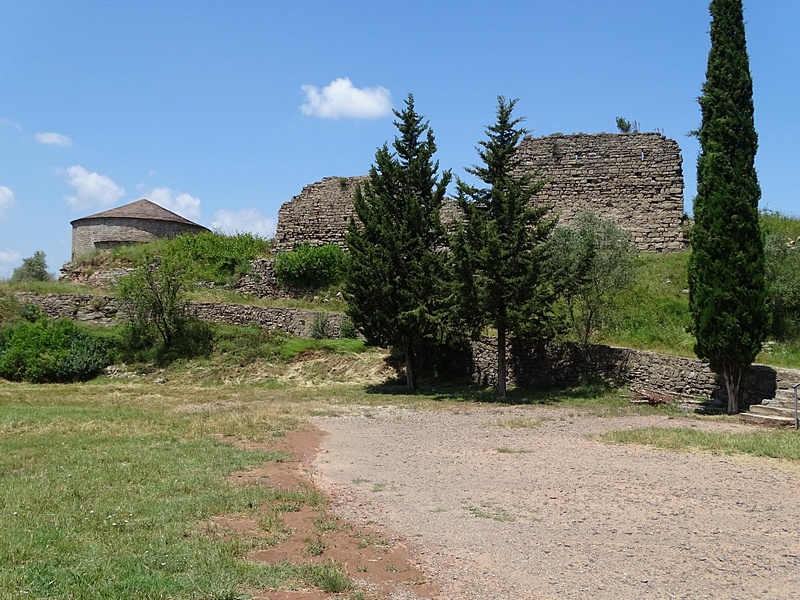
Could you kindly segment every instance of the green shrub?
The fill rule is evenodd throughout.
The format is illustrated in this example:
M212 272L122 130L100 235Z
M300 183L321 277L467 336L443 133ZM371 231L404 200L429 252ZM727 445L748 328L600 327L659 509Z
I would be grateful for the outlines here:
M123 356L129 360L156 360L161 363L170 362L177 358L188 358L207 354L212 348L212 336L209 326L189 314L186 296L190 287L188 263L179 258L163 258L151 263L139 265L134 271L117 282L116 291L121 310L126 319L122 332L123 338Z
M316 313L311 326L311 337L314 339L328 339L333 337L333 328L328 314L324 313Z
M0 332L0 376L10 380L37 383L48 383L82 381L90 379L100 373L109 362L108 344L103 340L90 334L68 319L53 320L43 319L34 322L22 321L8 327Z
M345 270L346 254L338 245L329 244L315 247L305 243L296 247L293 251L279 254L275 262L275 273L278 280L282 285L293 287L306 287L317 289L329 287L339 284L342 280Z
M10 279L11 282L41 282L52 281L54 278L52 274L48 272L46 262L46 256L44 252L40 251L36 251L33 256L23 259L21 266L15 268Z
M0 291L0 327L7 325L19 317L20 308L19 303L13 294L8 293L4 291Z
M762 226L764 230L765 260L766 278L770 293L770 300L772 315L771 335L776 339L784 341L797 338L800 333L800 244L797 237L793 235L797 231L786 231L786 223L779 222L773 214Z
M194 281L206 281L221 285L233 283L250 271L251 261L269 252L270 242L253 234L243 234L229 235L211 232L204 232L199 234L186 234L175 237L156 240L143 244L114 248L110 255L117 260L134 264L151 263L158 257L163 260L186 264L188 268L187 276Z
M358 332L356 327L354 323L350 317L344 317L341 322L339 333L339 337L347 339L356 339L358 336Z
M227 235L210 232L205 232L200 234L179 236L170 241L167 251L191 263L192 267L190 273L195 280L211 281L217 284L229 284L235 282L250 271L252 260L268 252L270 245L268 241L252 234Z

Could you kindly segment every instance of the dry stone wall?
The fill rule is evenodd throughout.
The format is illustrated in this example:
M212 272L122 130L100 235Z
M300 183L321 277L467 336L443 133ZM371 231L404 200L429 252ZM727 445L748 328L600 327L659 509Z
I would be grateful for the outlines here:
M524 387L562 387L578 383L584 373L618 386L624 386L643 393L652 392L673 399L723 399L728 396L723 382L702 360L666 355L642 350L595 345L590 348L588 366L584 370L582 354L576 346L571 344L550 344L546 348L534 349L515 348L509 344L509 378L511 383ZM758 403L767 398L773 398L778 390L787 390L800 380L800 370L753 365L750 369L744 400L749 404ZM470 378L473 383L484 386L495 386L497 382L497 338L485 338L470 345L467 360L470 367Z
M224 303L191 302L190 311L202 320L246 326L251 325L259 326L269 330L278 330L301 337L311 337L312 327L317 319L326 319L329 334L333 337L338 336L345 316L341 313L301 309L254 306ZM19 292L15 295L20 304L32 304L40 306L48 317L55 318L69 318L81 321L105 325L113 324L122 317L115 299L107 296L86 294L38 294Z
M686 247L684 230L682 157L677 142L657 133L636 133L632 134L590 134L556 135L524 139L520 144L519 155L523 168L541 175L547 181L536 202L554 205L563 223L568 224L581 212L591 211L604 218L609 218L631 233L638 248L645 251L679 251ZM353 212L352 198L356 185L366 180L366 176L354 177L329 177L308 186L279 209L275 249L279 252L291 250L296 243L306 242L312 245L337 244L343 248L347 223ZM458 219L458 212L453 201L448 199L443 207L442 220L448 226Z
M591 376L638 391L662 394L667 398L726 398L724 383L702 361L639 350L597 345L590 349L588 372ZM193 312L203 320L241 325L253 325L309 338L316 319L325 318L331 336L338 336L345 315L339 313L309 310L252 306L237 304L195 302L191 304ZM524 387L561 387L578 383L583 374L582 355L574 344L553 344L535 351L509 345L509 382ZM16 297L20 303L40 305L47 315L54 318L68 318L108 325L113 324L120 316L115 300L111 297L86 294L37 294L18 292ZM462 356L453 358L457 368L475 384L483 386L495 386L497 382L496 358L497 338L485 338L469 345ZM800 370L755 365L751 367L744 400L750 404L775 397L777 390L788 390L800 380Z

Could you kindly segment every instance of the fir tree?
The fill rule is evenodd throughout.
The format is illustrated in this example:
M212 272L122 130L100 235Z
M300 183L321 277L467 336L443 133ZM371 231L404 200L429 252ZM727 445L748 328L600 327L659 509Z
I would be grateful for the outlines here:
M385 143L377 152L367 182L357 188L354 197L355 217L349 221L346 241L350 254L345 285L349 316L371 344L399 349L405 357L407 384L410 390L417 387L417 355L424 344L440 340L443 336L445 317L445 267L443 249L445 237L440 218L441 204L452 176L449 170L438 176L439 163L433 159L436 149L433 133L428 124L415 110L413 95L408 95L403 112L395 111L398 134L393 143L394 153Z
M698 357L708 360L712 369L722 374L727 390L729 415L738 412L745 374L761 348L770 324L764 272L764 250L759 228L758 204L760 193L754 163L757 148L752 87L741 0L713 0L710 4L711 22L711 46L703 92L699 100L702 116L701 127L697 133L701 147L697 165L698 187L694 205L695 222L691 237L692 253L689 265L690 308L696 340L695 351Z
M532 200L544 184L529 171L521 169L515 152L526 130L519 126L522 118L511 118L516 101L498 97L497 122L486 129L487 139L479 143L478 154L483 164L466 170L484 183L486 187L476 187L458 180L458 204L465 216L454 237L453 246L459 310L460 315L475 337L487 326L495 327L498 335L498 393L503 398L506 393L506 344L508 335L529 338L547 338L553 321L552 306L555 296L543 263L544 243L557 223L550 215L551 206L535 206Z

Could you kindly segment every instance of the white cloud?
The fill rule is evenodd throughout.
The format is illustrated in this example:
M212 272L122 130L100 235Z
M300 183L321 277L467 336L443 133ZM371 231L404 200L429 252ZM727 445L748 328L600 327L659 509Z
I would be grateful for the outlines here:
M235 211L225 210L220 210L215 213L211 226L213 230L219 230L226 234L245 233L251 233L256 234L264 238L270 238L274 236L276 229L276 221L265 216L260 213L255 209L243 209Z
M371 119L382 117L391 113L391 95L388 89L383 87L371 88L355 88L349 78L340 78L333 81L321 90L315 86L307 84L300 86L305 95L305 101L300 108L303 114L328 119L337 119L341 117Z
M108 207L125 195L125 190L108 177L94 172L89 172L83 167L79 165L74 165L66 169L67 183L76 190L76 195L67 197L65 202L74 210L78 210L93 207Z
M35 134L35 139L38 143L46 145L53 145L63 147L68 147L72 145L71 137L53 132L40 132Z
M186 193L181 193L166 187L157 187L145 192L144 197L157 204L188 219L193 220L199 219L201 212L201 200Z
M6 249L0 251L0 263L14 263L21 258L21 254L18 252Z
M15 198L14 193L9 187L4 186L0 186L0 220L5 220L5 211L13 206L15 202Z
M10 266L21 260L21 253L7 249L0 249L0 277L5 277L11 274L12 270Z

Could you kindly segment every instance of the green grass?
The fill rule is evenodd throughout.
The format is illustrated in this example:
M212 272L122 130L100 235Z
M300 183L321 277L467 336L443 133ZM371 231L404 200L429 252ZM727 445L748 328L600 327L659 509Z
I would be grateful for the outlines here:
M39 282L30 281L18 282L11 282L7 280L0 280L0 293L29 292L38 294L61 293L91 294L95 293L100 294L108 293L89 286L57 281Z
M600 340L608 344L658 351L683 356L693 356L694 337L686 331L691 322L688 306L688 295L687 268L689 255L689 251L677 253L641 253L638 258L636 281L633 287L617 296L614 303L615 315L608 327L601 332Z
M249 591L276 587L288 589L299 584L342 587L335 565L312 567L298 564L262 565L243 560L248 551L271 543L271 531L263 530L260 536L211 535L205 525L213 515L234 514L256 519L265 505L278 510L294 510L303 505L317 506L325 500L314 490L275 490L261 486L234 487L226 479L231 473L285 457L280 453L247 450L219 441L218 434L263 441L298 421L256 400L252 391L225 400L240 403L234 412L216 405L225 394L188 388L159 395L150 385L97 384L80 386L0 384L0 539L0 598L233 598Z
M307 585L332 592L349 590L351 585L340 564L304 565L304 558L272 566L246 561L248 552L279 542L287 535L280 514L307 506L324 508L325 498L313 488L275 489L265 486L232 486L227 479L232 472L286 458L282 453L249 450L220 440L232 439L262 443L275 439L315 414L349 414L364 407L393 405L419 409L453 409L486 401L493 395L470 389L424 390L409 395L401 386L327 386L199 385L193 371L169 368L167 384L153 385L152 378L128 380L99 379L82 385L0 384L0 598L237 598L260 589L293 589ZM800 438L794 432L772 431L741 435L708 434L692 430L650 430L623 431L603 436L604 440L737 453L800 460ZM561 392L511 392L514 403L571 408L578 414L612 415L661 413L669 409L633 406L618 392L596 383ZM260 523L255 535L216 530L209 523L214 515L237 515ZM503 521L514 517L492 505L464 506L473 516ZM521 418L499 426L536 426L533 420ZM315 536L307 545L310 554L320 551ZM321 532L332 526L323 518L315 526ZM375 492L388 489L383 483L370 483ZM497 452L516 453L515 449L503 448Z
M785 237L787 241L800 239L800 217L796 216L790 216L779 212L766 210L761 212L760 217L761 224L763 229L767 229L778 233Z
M347 306L343 300L337 298L335 294L328 294L324 291L310 299L297 299L289 298L277 299L259 298L255 296L239 293L229 289L219 288L199 288L192 291L189 295L189 300L204 302L214 302L240 304L255 306L282 308L294 308L310 310L322 310L334 312L344 312Z
M789 460L790 461L800 461L800 436L792 430L755 431L746 433L732 433L712 432L683 428L644 428L630 430L609 432L598 437L604 440L613 442L639 444L674 450L699 450L722 455L733 455L738 454Z

